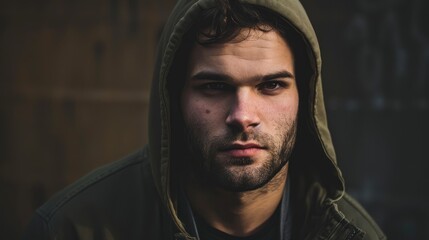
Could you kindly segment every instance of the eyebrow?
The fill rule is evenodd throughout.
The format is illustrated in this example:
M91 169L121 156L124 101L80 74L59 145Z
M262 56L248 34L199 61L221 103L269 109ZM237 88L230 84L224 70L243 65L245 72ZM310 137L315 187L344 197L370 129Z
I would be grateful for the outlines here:
M262 81L266 81L276 79L282 78L286 78L295 79L294 75L291 72L284 70L283 71L277 72L270 74L265 75L262 77Z
M219 73L208 71L202 71L197 73L189 78L192 80L201 80L222 81L232 81L233 79L232 77L226 74ZM283 78L287 78L294 79L294 75L291 72L284 70L281 71L272 73L264 75L258 75L253 78L259 79L263 81L267 81L275 79Z

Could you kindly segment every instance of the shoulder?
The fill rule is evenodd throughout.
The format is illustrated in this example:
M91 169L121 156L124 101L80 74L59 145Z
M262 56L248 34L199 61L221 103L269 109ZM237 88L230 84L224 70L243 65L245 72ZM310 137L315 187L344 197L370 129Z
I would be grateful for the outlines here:
M383 232L377 224L367 212L356 200L346 193L343 198L340 199L337 203L339 209L345 216L348 220L359 228L366 232L364 239L367 240L378 239L382 240L387 239Z
M37 212L39 214L48 221L55 216L56 213L69 206L81 201L95 201L112 194L126 186L129 189L134 188L138 185L142 184L142 171L144 171L145 165L149 165L144 150L140 150L121 159L96 169L56 194L47 202L38 209Z
M119 160L99 168L85 176L56 194L47 202L37 210L28 229L35 232L40 231L46 232L47 235L56 237L65 234L79 234L88 230L95 231L104 231L108 229L113 232L130 225L127 227L139 229L138 224L142 224L149 220L144 218L144 216L156 215L156 209L159 204L159 198L152 179L150 166L146 150L140 150ZM124 220L125 215L131 221L126 224Z

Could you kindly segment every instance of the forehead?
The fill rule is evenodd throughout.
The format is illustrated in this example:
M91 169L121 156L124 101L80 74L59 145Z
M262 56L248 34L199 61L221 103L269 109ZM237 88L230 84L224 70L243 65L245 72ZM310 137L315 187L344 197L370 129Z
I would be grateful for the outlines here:
M245 47L251 45L255 42L259 42L262 44L267 44L272 45L276 44L289 46L286 39L275 29L268 26L260 26L254 29L244 28L239 30L237 35L231 39L227 41L223 40L219 40L222 42L216 42L212 43L202 44L197 43L192 46L195 47L203 47L208 49L212 49L229 46L233 45L234 47L241 46ZM203 43L208 39L205 36L205 34L211 35L211 33L204 33L200 33L198 37L197 36L198 41Z
M281 70L287 70L293 72L293 54L287 41L275 30L265 31L249 29L242 29L239 35L230 41L224 43L205 45L195 44L191 50L188 68L188 74L192 75L192 73L204 70L213 71L220 71L233 74L238 73L242 75L244 73L254 73L263 74L264 71Z

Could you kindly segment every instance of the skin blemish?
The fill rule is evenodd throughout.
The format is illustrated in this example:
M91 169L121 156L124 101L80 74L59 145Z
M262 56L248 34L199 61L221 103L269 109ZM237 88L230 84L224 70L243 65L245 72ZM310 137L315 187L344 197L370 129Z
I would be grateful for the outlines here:
M205 112L206 114L210 114L210 110L206 109Z

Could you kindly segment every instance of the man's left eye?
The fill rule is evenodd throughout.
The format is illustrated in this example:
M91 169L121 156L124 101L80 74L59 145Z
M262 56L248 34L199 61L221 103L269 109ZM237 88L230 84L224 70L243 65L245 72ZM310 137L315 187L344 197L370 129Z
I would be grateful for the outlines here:
M273 91L278 89L283 88L285 87L285 83L278 81L267 81L269 82L264 82L258 85L258 89L261 91Z

